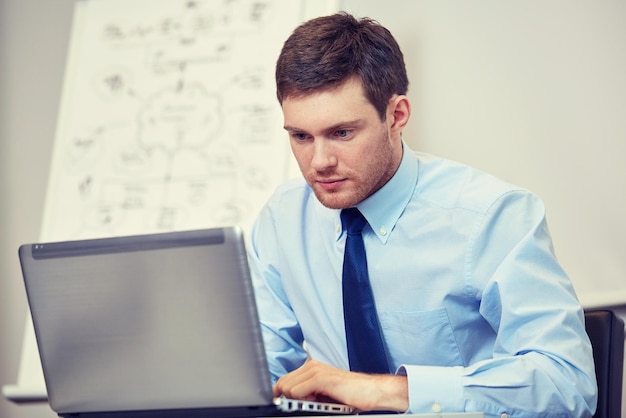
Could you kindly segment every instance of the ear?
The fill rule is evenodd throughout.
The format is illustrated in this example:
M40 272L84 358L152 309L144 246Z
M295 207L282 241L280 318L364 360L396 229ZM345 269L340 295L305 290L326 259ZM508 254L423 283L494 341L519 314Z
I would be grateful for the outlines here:
M393 138L399 138L410 117L411 111L411 107L410 102L404 94L392 97L389 102L387 118L388 118L389 128Z

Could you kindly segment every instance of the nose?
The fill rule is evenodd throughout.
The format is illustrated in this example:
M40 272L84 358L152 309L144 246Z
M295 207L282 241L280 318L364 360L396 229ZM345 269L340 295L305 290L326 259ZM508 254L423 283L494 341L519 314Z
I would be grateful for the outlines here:
M313 142L313 154L311 158L311 167L317 171L323 172L337 165L337 160L332 143L326 139L320 138L316 138Z

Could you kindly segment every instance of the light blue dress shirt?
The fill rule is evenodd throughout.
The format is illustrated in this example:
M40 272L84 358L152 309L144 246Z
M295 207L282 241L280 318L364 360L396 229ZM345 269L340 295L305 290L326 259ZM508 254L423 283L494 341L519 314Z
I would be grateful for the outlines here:
M569 279L555 258L542 202L534 195L471 168L443 159L411 151L404 143L404 157L396 174L384 187L357 206L370 223L363 232L371 282L391 371L408 376L410 413L482 411L488 416L531 417L590 416L596 407L596 384L591 347L584 328L583 313ZM250 261L269 364L273 380L303 364L308 354L302 347L304 340L311 358L349 370L343 321L341 277L345 237L338 211L324 207L302 179L281 185L260 213L251 234Z

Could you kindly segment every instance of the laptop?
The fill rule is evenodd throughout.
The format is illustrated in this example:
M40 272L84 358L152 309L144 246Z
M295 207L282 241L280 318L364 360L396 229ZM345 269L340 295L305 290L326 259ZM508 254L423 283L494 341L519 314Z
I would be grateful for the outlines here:
M242 231L237 226L190 231L49 243L24 244L18 250L50 405L59 416L71 418L230 417L331 414L348 414L357 412L345 405L274 398L250 276Z

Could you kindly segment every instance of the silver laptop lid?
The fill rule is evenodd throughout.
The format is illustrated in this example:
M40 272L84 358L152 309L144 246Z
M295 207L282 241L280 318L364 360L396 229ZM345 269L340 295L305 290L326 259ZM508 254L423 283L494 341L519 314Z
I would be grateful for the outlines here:
M112 411L220 407L272 404L270 381L241 231L235 227L149 235L27 245L20 246L19 253L51 408L59 414Z

